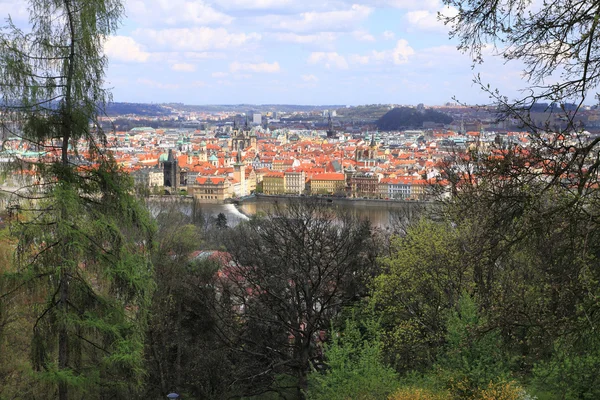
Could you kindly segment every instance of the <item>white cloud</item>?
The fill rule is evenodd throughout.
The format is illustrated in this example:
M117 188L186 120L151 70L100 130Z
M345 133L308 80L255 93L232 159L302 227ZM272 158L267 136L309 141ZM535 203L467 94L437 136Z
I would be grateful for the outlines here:
M188 63L176 63L171 66L172 71L183 72L193 72L196 70L196 66L192 64Z
M301 77L304 82L318 82L319 79L314 75L312 74L305 74L307 75L302 75Z
M365 55L353 54L349 56L349 58L350 62L354 64L360 64L364 65L368 64L370 60L369 57L370 56Z
M214 49L226 49L240 47L248 43L260 40L261 35L254 33L229 33L226 29L222 28L196 27L198 28L184 28L159 30L149 29L137 29L133 34L143 40L161 47L190 52L201 52Z
M365 55L353 54L349 57L351 63L364 65L372 63L378 64L385 63L392 63L398 65L407 63L410 57L414 56L415 52L413 48L409 46L408 42L404 39L397 40L396 48L382 51L371 50L371 52Z
M193 81L191 84L192 87L202 87L206 86L206 83L203 81Z
M300 34L289 32L278 32L272 33L269 36L280 42L299 44L306 44L322 46L326 47L332 45L338 37L338 34L333 32L321 32L313 34Z
M357 30L352 33L353 36L356 40L366 42L373 42L375 41L375 37L367 31L363 30Z
M180 84L164 83L160 82L149 79L142 78L138 78L136 82L141 85L142 85L153 88L167 90L175 90L180 88Z
M440 19L439 14L448 17L456 15L458 11L452 7L445 7L436 11L424 10L409 11L405 17L409 26L412 28L417 30L447 33L449 29Z
M131 0L127 2L127 13L129 17L144 25L153 26L164 24L171 25L191 24L212 25L226 25L231 23L234 19L230 16L215 9L201 0Z
M104 42L104 51L109 60L128 63L129 62L138 62L142 63L147 61L150 57L150 53L144 51L140 45L132 38L127 36L111 36Z
M367 54L352 54L349 58L351 63L364 65L374 63L374 64L389 63L393 63L397 65L406 64L413 55L415 55L415 50L409 46L407 41L405 39L401 39L396 43L396 47L392 49L380 51L374 50Z
M397 41L396 47L392 51L392 56L394 64L398 65L407 63L409 58L415 54L415 52L413 48L409 46L408 42L404 38Z
M389 58L390 52L388 51L379 51L373 50L371 53L371 59L378 62L380 61L384 61Z
M398 8L411 10L418 9L424 9L435 10L440 8L441 4L441 0L387 0L383 2L387 5Z
M221 53L211 52L183 52L183 56L187 59L193 60L214 59L226 58L225 57L225 55Z
M293 3L291 0L229 0L225 1L222 1L219 6L226 9L237 10L248 10L277 9L286 8Z
M10 15L11 18L15 21L23 21L28 19L29 15L27 8L27 3L23 1L12 1L0 1L0 13L3 19Z
M311 65L324 63L325 67L329 69L330 68L334 67L338 69L348 69L348 64L345 58L341 55L336 52L312 52L307 61Z
M246 80L251 78L253 76L250 74L241 74L237 73L239 74L234 74L233 77L234 80Z
M382 33L382 35L383 39L388 40L393 40L395 37L395 33L389 30L387 30Z
M242 63L235 61L230 64L230 71L235 73L236 72L245 71L261 73L275 73L280 71L280 67L278 62L268 63Z
M320 12L313 11L309 12L304 12L297 16L275 17L271 15L265 16L260 18L260 22L271 29L295 32L312 32L335 31L349 31L365 19L372 13L373 8L357 4L353 4L350 9Z
M225 72L214 72L210 75L214 78L222 78L227 76L229 74Z

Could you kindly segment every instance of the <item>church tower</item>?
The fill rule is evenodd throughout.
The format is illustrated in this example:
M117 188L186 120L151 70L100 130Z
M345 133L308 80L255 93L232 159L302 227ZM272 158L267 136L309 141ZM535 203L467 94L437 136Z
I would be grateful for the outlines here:
M169 149L168 154L167 160L163 164L164 186L174 188L172 189L177 190L179 186L179 182L178 178L179 172L178 162L176 157L174 154L172 149Z
M233 175L234 179L238 181L240 186L240 190L239 195L240 197L248 195L247 194L245 178L245 165L242 161L242 151L238 150L236 157L236 162L234 165L234 171Z
M335 132L333 128L332 116L331 111L329 111L328 118L328 130L326 131L328 139L335 138Z

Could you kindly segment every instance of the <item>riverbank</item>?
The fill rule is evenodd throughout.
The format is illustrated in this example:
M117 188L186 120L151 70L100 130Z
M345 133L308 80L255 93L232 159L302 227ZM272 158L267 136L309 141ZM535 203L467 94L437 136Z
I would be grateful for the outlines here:
M412 205L416 207L423 206L428 207L436 202L430 201L423 201L390 199L355 198L328 196L311 196L281 195L255 194L241 198L229 198L220 203L207 203L205 204L223 205L230 204L237 205L250 204L258 202L276 202L299 201L315 201L332 204L338 204L356 207L398 208L405 208ZM151 201L170 202L175 202L179 201L188 202L192 202L195 197L188 195L151 195L146 198Z

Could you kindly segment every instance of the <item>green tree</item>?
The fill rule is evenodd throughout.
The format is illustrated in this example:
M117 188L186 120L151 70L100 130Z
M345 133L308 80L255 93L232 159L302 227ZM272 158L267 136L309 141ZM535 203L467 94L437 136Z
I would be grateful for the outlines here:
M146 344L147 376L144 393L149 398L163 397L174 391L187 397L212 399L229 398L236 389L233 376L238 368L231 362L230 351L217 333L220 320L228 318L228 313L216 314L218 278L217 272L220 267L218 253L213 257L209 251L200 254L200 258L194 258L194 252L203 247L201 228L192 224L193 217L185 215L179 208L185 205L176 203L161 209L156 219L158 227L152 260L154 265L157 287L153 297Z
M393 369L385 365L382 360L382 352L383 348L378 324L373 321L368 321L364 327L364 335L357 322L353 320L347 320L343 332L338 332L332 329L329 333L333 338L331 344L325 346L325 367L323 371L313 370L309 376L309 389L307 395L309 399L319 400L372 399L384 399L398 387L397 375Z
M454 309L462 292L472 290L473 286L473 271L467 241L463 240L460 231L449 224L422 219L417 223L407 228L406 237L395 237L392 241L390 256L380 258L383 272L375 278L371 306L381 319L386 357L398 371L405 372L415 369L425 370L435 362L438 352L445 341L446 319L449 311Z
M558 338L554 341L552 356L548 359L540 361L533 370L533 385L541 394L552 394L562 399L594 399L600 397L600 383L598 379L600 371L600 346L596 333L589 332L579 332L574 338L567 336Z
M436 365L438 373L443 381L457 398L474 398L479 391L486 389L491 382L500 382L505 381L509 378L510 372L508 357L502 346L502 339L497 329L489 329L485 320L480 314L477 303L469 295L465 294L459 299L456 309L451 312L447 324L446 343Z
M228 228L228 223L226 215L223 213L219 213L217 216L215 223L215 226L219 229L224 229Z
M107 60L102 53L103 40L117 28L123 8L119 0L31 0L29 6L31 28L25 32L16 27L9 18L8 25L0 34L0 97L2 125L38 155L37 159L16 159L15 165L33 176L31 183L17 192L19 206L13 208L13 231L18 242L14 267L2 277L12 287L6 296L28 290L33 316L31 354L32 367L46 395L60 399L115 397L131 396L142 376L144 327L153 284L148 252L152 239L153 226L146 211L130 194L131 180L121 172L106 148L106 138L97 121L108 95L102 85Z
M498 144L473 150L467 155L456 155L445 175L452 183L454 196L446 210L449 219L459 224L468 221L472 238L486 255L473 272L480 304L490 324L499 328L505 345L520 359L520 372L530 374L534 365L537 374L551 366L557 374L548 374L548 382L554 381L558 392L565 393L592 383L584 379L559 379L572 367L575 372L580 364L590 363L585 368L594 370L594 356L597 352L598 308L598 240L600 209L598 139L584 134L580 110L600 82L598 35L599 5L580 0L546 1L535 5L527 1L484 0L480 1L449 0L444 2L458 9L457 15L446 19L461 42L460 48L471 53L476 61L482 62L483 48L494 43L505 60L523 60L529 87L522 98L510 100L482 83L483 89L490 94L500 118L515 118L529 134L527 146ZM582 357L581 343L589 343L590 358Z

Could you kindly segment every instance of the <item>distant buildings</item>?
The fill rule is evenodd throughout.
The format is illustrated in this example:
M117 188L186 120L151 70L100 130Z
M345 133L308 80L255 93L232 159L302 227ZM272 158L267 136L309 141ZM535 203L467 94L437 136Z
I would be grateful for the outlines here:
M248 112L246 122L240 125L234 117L240 113L224 113L218 117L227 120L207 127L155 129L147 127L107 135L116 161L123 169L131 174L137 186L149 189L151 193L187 193L202 202L219 203L231 198L243 197L255 192L276 195L333 195L351 198L413 200L426 200L431 183L445 184L441 176L442 164L454 154L464 154L469 157L487 153L494 148L527 148L529 144L527 132L494 131L486 121L469 116L467 109L455 108L455 129L422 129L399 132L377 132L372 125L354 125L338 116L333 124L333 113L313 111L317 123L302 120L310 112L293 112L281 114L290 120L265 127L255 125L262 113ZM6 139L0 159L11 160L14 156L24 160L37 160L42 153L17 137ZM34 179L34 171L28 171L7 180L15 182ZM76 144L80 154L85 152L86 144L82 142ZM596 123L600 118L590 110L589 120ZM266 112L265 117L279 117L276 112ZM323 115L327 116L327 126L323 122ZM597 133L591 133L589 138L596 137Z

